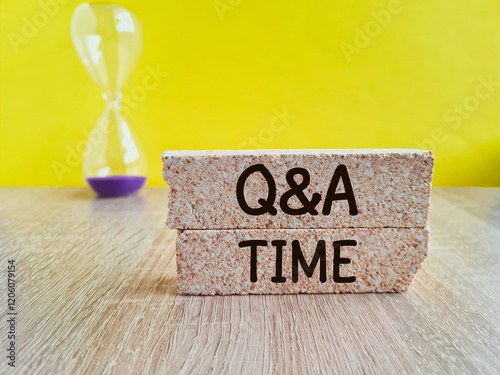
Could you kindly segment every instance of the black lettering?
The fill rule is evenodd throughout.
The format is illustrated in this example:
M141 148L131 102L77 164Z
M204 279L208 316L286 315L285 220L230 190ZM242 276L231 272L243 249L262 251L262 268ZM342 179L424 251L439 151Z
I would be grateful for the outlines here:
M349 215L357 215L358 211L353 190L348 173L347 169L345 165L340 164L336 169L333 176L327 193L322 211L325 216L330 214L333 201L342 200L347 200L349 204ZM345 193L336 193L337 188L341 178L343 182Z
M333 266L333 281L336 283L352 283L356 281L356 277L354 276L344 277L340 277L340 264L350 264L352 259L346 258L342 258L340 255L342 245L343 246L357 246L356 240L340 240L333 242L334 251Z
M267 246L267 241L263 240L246 240L248 241L244 241L237 243L240 248L246 247L250 247L251 249L250 266L250 278L251 282L256 282L258 278L257 277L257 250L258 246Z
M271 277L271 281L277 283L282 283L286 282L286 278L282 275L282 261L283 247L286 246L286 241L282 240L275 240L271 242L271 244L276 247L276 272L275 276Z
M325 241L323 240L318 241L315 253L312 260L310 264L308 265L305 259L301 250L299 241L295 239L292 243L292 282L298 282L298 266L299 262L307 277L312 277L317 264L319 259L320 263L320 282L326 282L326 252Z
M305 168L293 168L287 172L286 179L291 189L283 194L280 200L280 207L284 213L292 215L301 215L309 212L312 215L318 215L318 211L314 208L321 201L321 195L318 193L314 193L309 201L303 192L310 182L310 174ZM295 195L303 205L301 208L295 209L288 206L288 200ZM301 175L303 179L301 183L297 184L293 178L297 174Z
M240 176L237 182L237 200L241 209L246 213L250 215L256 216L268 213L272 215L277 215L277 210L273 207L276 197L276 187L274 179L268 169L262 164L256 164L246 169ZM245 183L249 176L255 172L260 172L266 180L268 187L268 194L267 199L260 198L257 202L262 206L257 208L251 208L247 203L245 199L244 189Z

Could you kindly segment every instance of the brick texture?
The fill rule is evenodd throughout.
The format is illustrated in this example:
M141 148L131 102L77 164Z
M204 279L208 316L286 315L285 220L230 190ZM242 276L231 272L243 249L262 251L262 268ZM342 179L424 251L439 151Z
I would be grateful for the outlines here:
M164 179L170 186L169 214L167 223L170 228L181 229L329 228L348 227L373 228L391 227L396 228L426 227L434 159L431 152L416 150L396 150L270 150L248 151L167 151L162 154ZM241 175L247 168L260 164L266 168L274 181L276 195L273 206L276 211L275 216L268 212L258 215L245 213L237 199L237 185ZM332 179L339 166L345 166L355 199L357 213L353 214L348 200L334 200L329 204L325 202ZM260 208L259 199L268 200L268 184L259 170L249 175L244 186L245 203L252 209ZM298 194L286 192L291 190L286 174L294 168L303 168L310 177L310 181L305 188L295 189ZM293 210L308 206L315 196L320 198L313 208L319 213L315 215L309 211L294 216L285 212L280 204L284 194L288 194L285 204ZM301 186L304 176L296 173L291 183ZM345 190L345 179L340 177L337 194ZM306 204L300 201L300 194L304 195ZM330 213L325 214L324 209L329 206Z
M427 254L428 240L428 230L424 228L407 228L403 229L381 228L359 228L353 229L340 228L336 229L293 229L281 230L277 229L221 230L179 230L176 245L178 278L177 285L179 294L209 295L222 294L281 294L304 293L375 292L398 292L406 290ZM282 275L286 280L281 279L276 282L271 279L276 276L277 250L276 241L280 241L282 257ZM254 279L252 281L252 246L239 246L255 240L264 241L268 245L256 247L256 262L253 272ZM317 263L310 277L307 276L300 261L300 253L307 268L312 267L311 263L317 251L319 242L324 240L324 246L319 248ZM294 250L296 254L297 280L293 281ZM355 277L355 282L345 282L347 277ZM334 242L339 247L335 256ZM335 279L335 267L337 267L337 283Z

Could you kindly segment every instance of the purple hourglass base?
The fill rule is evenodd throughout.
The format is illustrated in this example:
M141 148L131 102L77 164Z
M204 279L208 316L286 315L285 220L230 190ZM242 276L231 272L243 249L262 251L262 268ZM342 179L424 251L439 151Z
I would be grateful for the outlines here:
M140 176L110 176L106 177L93 177L85 179L95 192L101 196L114 197L131 194L141 189L146 181L146 177Z

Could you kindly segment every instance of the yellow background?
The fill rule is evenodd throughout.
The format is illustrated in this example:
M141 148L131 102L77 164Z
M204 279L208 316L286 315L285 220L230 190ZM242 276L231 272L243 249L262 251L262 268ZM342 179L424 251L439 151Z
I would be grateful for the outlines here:
M498 72L499 12L497 0L474 1L466 0L443 1L429 0L373 1L266 1L262 0L132 1L120 1L143 21L145 48L139 65L123 91L125 96L144 92L143 81L152 68L169 74L143 97L136 95L128 118L147 152L150 185L162 185L160 153L168 149L224 149L249 147L249 141L262 148L431 148L436 158L434 186L500 186L500 84ZM0 185L83 185L80 159L82 143L105 106L100 93L76 55L70 37L70 17L79 2L3 0L1 4L1 76ZM275 122L276 113L285 110L293 119ZM26 22L40 24L31 34L22 29ZM67 167L62 174L56 172L55 165Z

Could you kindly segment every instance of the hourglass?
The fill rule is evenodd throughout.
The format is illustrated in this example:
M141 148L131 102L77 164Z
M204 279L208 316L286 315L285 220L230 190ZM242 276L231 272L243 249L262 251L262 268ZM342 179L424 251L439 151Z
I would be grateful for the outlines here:
M121 89L138 62L142 53L143 43L141 23L135 15L122 6L111 4L84 3L77 7L73 15L71 25L72 40L78 55L92 78L102 91L102 95L106 103L105 108L88 138L82 164L84 178L97 194L104 196L121 196L137 192L146 183L147 164L141 147L122 114L121 99Z

